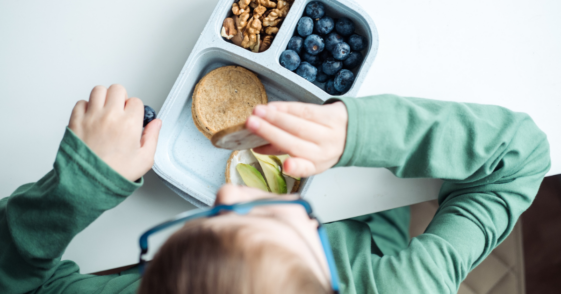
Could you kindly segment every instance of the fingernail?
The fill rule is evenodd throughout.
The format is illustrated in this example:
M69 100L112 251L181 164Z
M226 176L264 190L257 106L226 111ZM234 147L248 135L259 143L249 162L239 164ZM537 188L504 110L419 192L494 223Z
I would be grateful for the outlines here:
M260 124L260 123L256 117L252 116L251 115L248 119L247 123L247 127L248 129L256 131L259 128Z
M256 106L254 113L257 116L263 118L266 116L266 106L262 105L257 105L259 106Z

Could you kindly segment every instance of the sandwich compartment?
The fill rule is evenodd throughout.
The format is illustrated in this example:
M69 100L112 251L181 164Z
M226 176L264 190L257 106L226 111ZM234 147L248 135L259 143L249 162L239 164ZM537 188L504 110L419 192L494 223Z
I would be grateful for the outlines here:
M231 14L232 0L220 0L183 68L159 113L159 117L164 121L160 135L153 170L170 188L182 197L197 206L205 206L212 205L217 191L225 182L226 163L232 151L215 148L207 138L199 132L194 124L191 113L192 94L195 86L199 80L211 71L222 66L233 65L241 66L255 73L264 85L269 101L298 101L319 104L332 97L319 87L281 66L279 62L280 55L286 48L288 42L293 35L298 21L303 15L305 7L311 0L295 0L270 48L262 53L255 53L224 40L220 35L223 20ZM366 37L370 46L362 52L365 58L361 66L354 70L356 79L352 87L344 96L356 96L376 55L378 47L378 36L373 21L355 2L349 0L331 1L321 1L326 7L326 15L336 18L346 16L355 22L357 33ZM302 180L299 192L304 198L313 178L307 178Z

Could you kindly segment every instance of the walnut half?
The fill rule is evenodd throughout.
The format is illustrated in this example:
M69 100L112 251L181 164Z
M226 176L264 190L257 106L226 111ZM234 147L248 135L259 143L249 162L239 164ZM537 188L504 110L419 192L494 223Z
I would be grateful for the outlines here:
M244 40L242 43L242 47L247 48L245 49L250 48L250 50L258 52L259 35L262 25L261 21L257 18L252 18L248 21L248 25L246 30L244 34ZM257 46L257 50L255 50L256 45Z
M268 27L266 30L266 34L269 35L276 35L278 33L279 29L278 27Z
M278 15L280 17L286 17L290 9L290 5L287 1L279 0L277 6L277 8L272 11L275 11Z
M271 45L273 38L274 37L269 35L262 38L264 39L262 40L259 48L259 52L263 52L269 49Z
M237 33L237 31L235 23L233 18L226 18L223 23L223 26L221 32L221 36L229 40L231 40Z
M231 40L234 44L241 47L244 37L243 30L237 30L237 33ZM236 27L239 27L239 17L235 16L233 18L234 22L236 25Z
M268 8L276 8L277 5L278 4L270 0L259 0L259 4Z

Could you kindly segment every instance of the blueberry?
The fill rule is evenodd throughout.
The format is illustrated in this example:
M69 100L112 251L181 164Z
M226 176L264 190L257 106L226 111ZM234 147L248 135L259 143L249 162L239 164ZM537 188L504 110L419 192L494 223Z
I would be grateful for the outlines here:
M314 32L313 31L314 26L313 21L310 17L302 17L299 21L297 25L297 31L300 36L305 37L310 35Z
M316 33L320 35L326 35L332 32L335 24L334 21L331 17L325 16L315 21L314 28Z
M320 53L324 50L325 46L324 40L320 36L313 34L309 36L304 40L304 48L306 52L312 55L316 55Z
M351 87L355 79L355 77L353 73L349 70L345 69L343 69L336 74L334 80L334 86L337 91L344 93L348 91Z
M334 79L332 78L327 81L325 85L325 90L328 94L333 95L340 95L341 93L335 89L334 84Z
M287 47L287 50L293 50L299 54L301 53L303 45L303 38L302 38L299 36L293 36L290 40Z
M323 72L324 73L331 76L331 75L335 75L337 72L343 68L343 62L334 59L334 58L331 57L326 60L323 63L321 68Z
M359 52L353 52L355 51L351 52L349 56L343 63L344 67L348 69L353 69L360 65L362 63L363 59L363 55Z
M298 68L296 72L296 73L310 82L315 82L318 71L316 67L307 62L302 62Z
M350 48L354 51L361 51L367 47L367 42L366 38L357 34L354 34L349 37L347 42L350 46Z
M342 36L335 32L333 32L326 36L325 40L326 48L328 51L332 51L333 47L338 44L344 42L344 38Z
M157 118L155 110L153 109L149 106L145 105L144 108L144 114L143 127L145 127L152 121Z
M324 16L325 14L325 7L322 2L314 1L309 3L306 7L305 12L306 15L314 19L318 19Z
M293 50L286 50L281 54L280 59L280 64L284 67L291 71L292 71L296 70L299 66L301 62L299 55Z
M354 33L355 29L355 26L353 22L349 19L345 17L338 19L337 23L336 21L335 28L336 32L337 32L343 36L349 36Z
M313 66L318 67L322 64L322 61L319 55L312 55L306 52L304 52L301 57L302 60L307 62L313 65Z
M325 83L330 77L330 76L324 73L323 70L319 69L318 68L317 78L316 76L316 81L320 83Z
M351 48L350 47L347 43L343 42L334 46L334 47L331 51L332 54L335 59L340 60L346 60L349 56L351 52Z

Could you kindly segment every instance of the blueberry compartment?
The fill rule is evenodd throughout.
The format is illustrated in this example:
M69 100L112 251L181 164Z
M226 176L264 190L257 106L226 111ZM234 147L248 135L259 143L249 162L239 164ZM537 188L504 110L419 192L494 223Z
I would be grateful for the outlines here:
M378 36L377 31L370 18L361 11L350 5L344 1L308 0L301 2L301 8L298 12L292 11L298 18L294 27L288 38L284 43L279 45L284 49L279 52L278 59L280 59L280 55L286 48L292 36L298 35L296 28L297 23L300 18L305 16L305 9L308 3L316 1L323 3L326 11L325 16L328 16L336 20L342 17L346 17L353 21L355 25L355 33L364 37L367 42L366 48L360 51L364 58L361 64L357 67L351 70L355 76L355 81L352 87L347 92L340 95L349 95L354 92L357 92L373 61L377 53L378 45ZM313 84L328 95L324 89L325 83L315 82ZM294 72L291 72L298 78L303 79ZM356 82L360 79L360 83Z

